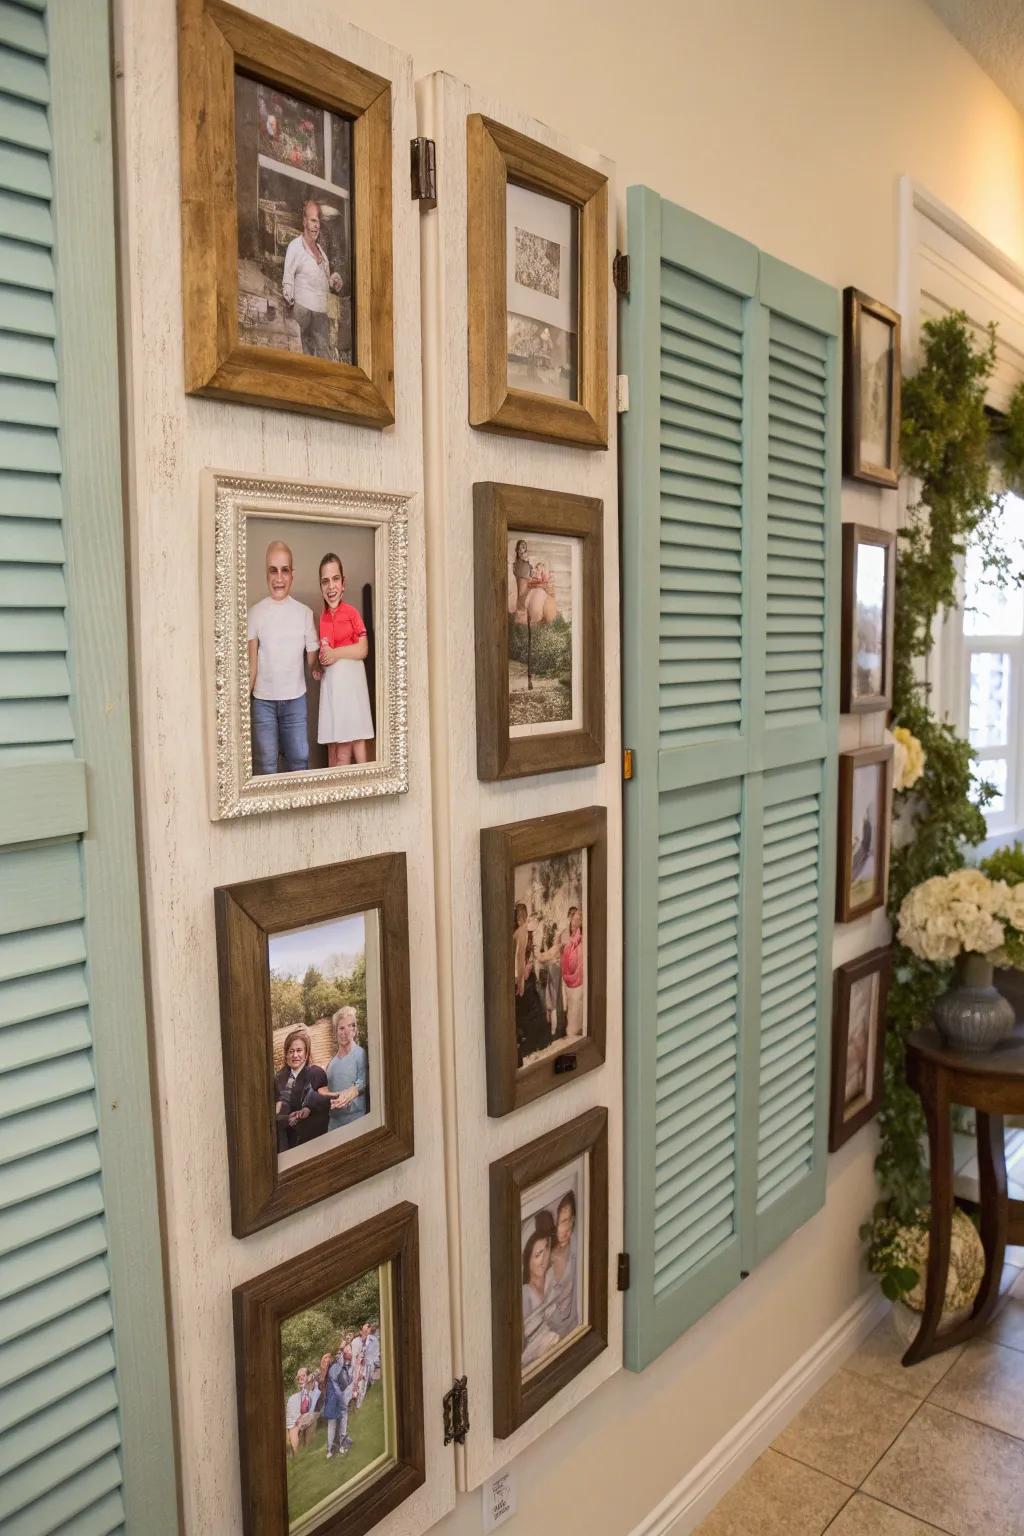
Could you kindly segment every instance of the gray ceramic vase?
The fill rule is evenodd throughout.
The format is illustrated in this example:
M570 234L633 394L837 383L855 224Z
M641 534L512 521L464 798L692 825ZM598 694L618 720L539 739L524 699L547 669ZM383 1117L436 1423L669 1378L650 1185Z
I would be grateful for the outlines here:
M966 1052L983 1053L992 1049L1013 1032L1015 1021L1014 1009L1010 1003L993 985L993 965L980 955L967 953L959 959L953 985L934 1004L932 1017L944 1044L953 1049Z

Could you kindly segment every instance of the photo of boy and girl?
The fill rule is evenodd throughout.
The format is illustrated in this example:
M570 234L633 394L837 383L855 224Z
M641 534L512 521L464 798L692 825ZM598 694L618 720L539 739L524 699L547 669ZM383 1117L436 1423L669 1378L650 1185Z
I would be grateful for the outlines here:
M377 913L371 910L268 936L273 1062L273 1093L279 1167L288 1167L326 1148L325 1136L335 1145L373 1128L381 1119Z
M374 535L372 528L325 526L319 522L248 517L246 522L247 638L253 776L364 764L374 760L373 652ZM344 545L344 558L333 549L323 550L328 541ZM356 602L346 601L346 593L360 595Z
M582 1331L587 1322L585 1288L586 1261L585 1206L586 1155L523 1194L521 1208L522 1264L522 1373L524 1381L545 1365Z
M374 1269L282 1323L280 1338L289 1533L315 1529L325 1515L350 1500L391 1457L393 1413L390 1351L387 1328L380 1325L388 1310L382 1305L382 1271ZM387 1275L385 1267L383 1289L386 1300Z

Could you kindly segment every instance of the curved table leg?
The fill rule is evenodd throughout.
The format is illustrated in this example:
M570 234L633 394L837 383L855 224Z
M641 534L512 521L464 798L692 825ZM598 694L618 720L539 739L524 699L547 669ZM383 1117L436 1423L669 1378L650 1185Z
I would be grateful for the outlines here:
M925 1307L918 1332L903 1356L902 1363L908 1367L937 1351L936 1338L943 1310L950 1253L953 1206L953 1144L950 1108L941 1078L932 1071L921 1072L919 1087L928 1125L930 1161L931 1212Z
M1008 1211L1003 1119L1001 1115L976 1111L976 1128L979 1168L981 1236L986 1258L986 1267L981 1287L972 1312L972 1319L979 1327L985 1323L994 1309L998 1299L1007 1239Z

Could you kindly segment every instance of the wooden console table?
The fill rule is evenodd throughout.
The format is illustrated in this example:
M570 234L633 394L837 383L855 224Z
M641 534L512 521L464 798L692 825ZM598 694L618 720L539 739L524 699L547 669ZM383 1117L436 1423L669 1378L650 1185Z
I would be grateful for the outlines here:
M925 1306L919 1331L902 1358L908 1366L975 1336L987 1323L997 1303L1007 1241L1024 1244L1024 1201L1008 1201L1003 1135L1003 1115L1024 1113L1024 1025L1019 1023L1012 1036L988 1054L972 1054L945 1047L934 1027L910 1034L906 1047L907 1079L921 1097L927 1121L930 1151L931 1218ZM950 1110L955 1103L975 1110L979 1170L981 1234L986 1260L984 1278L970 1317L946 1332L938 1333L945 1295L954 1202L953 1140Z

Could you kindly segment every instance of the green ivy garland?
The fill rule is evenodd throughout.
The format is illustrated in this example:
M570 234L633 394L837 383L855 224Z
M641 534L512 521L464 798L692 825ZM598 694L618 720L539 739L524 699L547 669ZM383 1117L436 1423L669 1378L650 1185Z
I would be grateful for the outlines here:
M986 386L995 362L995 325L990 326L985 342L976 338L961 311L923 325L923 365L903 386L902 468L920 483L920 499L911 506L898 538L894 627L893 724L907 727L920 741L927 756L923 776L911 793L897 797L912 820L912 840L892 852L887 912L894 921L908 890L930 877L951 872L965 863L964 850L985 838L983 808L993 790L974 775L972 748L931 712L927 687L918 682L915 665L931 650L933 622L940 611L955 606L956 563L969 543L980 548L989 579L1001 583L1024 576L1007 570L1005 558L993 541L1003 498L992 487L993 445L999 445L1005 484L1024 484L1024 384L1015 391L1007 414L995 429L985 407ZM930 1195L922 1151L925 1126L920 1101L905 1080L905 1036L927 1020L933 1003L949 982L949 968L921 961L894 938L883 1101L880 1117L881 1146L876 1165L882 1197L863 1233L871 1242L869 1261L891 1299L906 1293L917 1281L916 1273L900 1263L895 1229L918 1222Z

